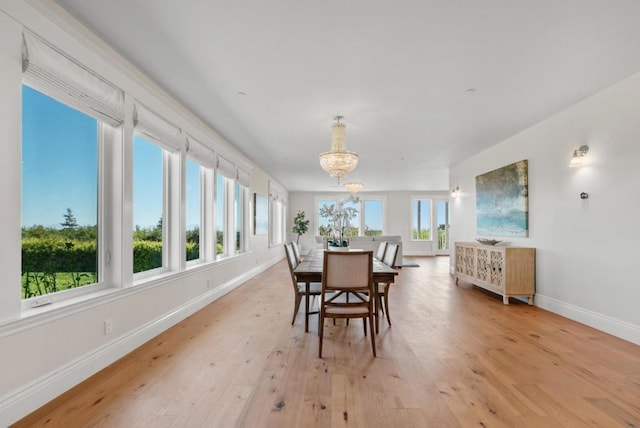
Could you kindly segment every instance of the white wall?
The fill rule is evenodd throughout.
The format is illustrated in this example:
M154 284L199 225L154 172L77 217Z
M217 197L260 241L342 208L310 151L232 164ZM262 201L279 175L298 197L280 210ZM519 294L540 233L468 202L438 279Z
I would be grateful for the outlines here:
M640 157L640 74L637 74L530 128L452 167L450 171L450 185L461 187L461 196L451 202L452 241L473 241L476 237L475 176L523 159L529 159L529 238L508 240L512 245L537 247L536 292L536 305L636 343L640 345L640 289L634 267L638 262L640 231L638 226L640 175L638 164ZM589 165L578 169L568 167L571 153L583 143L589 146ZM589 193L589 199L581 200L579 195L583 191Z
M267 236L250 235L248 253L171 274L138 286L132 286L131 282L79 299L23 311L21 307L20 286L21 264L21 189L21 47L23 26L30 29L69 53L133 96L167 117L175 118L178 125L202 141L215 140L223 153L231 154L239 161L252 164L228 143L131 66L106 47L67 15L53 16L38 2L10 1L0 5L0 118L0 140L3 146L0 161L0 178L4 184L0 191L3 208L0 212L0 343L0 426L6 426L39 407L173 325L283 258L282 248L268 246ZM250 192L267 193L270 177L255 166L252 171ZM113 333L104 335L104 322L107 318L113 320ZM45 2L54 8L56 4Z
M412 197L419 197L429 199L448 199L448 192L431 190L422 192L378 192L374 193L362 192L358 195L364 198L368 196L385 198L385 216L386 222L384 235L398 235L402 237L403 255L434 255L437 242L431 241L411 241L411 201ZM287 229L289 233L289 239L295 240L297 236L291 232L293 225L293 219L299 210L305 210L306 218L310 220L308 233L299 238L303 250L317 247L314 234L316 228L314 216L315 208L314 198L320 194L312 192L289 192L289 216L287 220ZM348 197L346 192L340 193L322 193L322 196L332 196L337 199Z

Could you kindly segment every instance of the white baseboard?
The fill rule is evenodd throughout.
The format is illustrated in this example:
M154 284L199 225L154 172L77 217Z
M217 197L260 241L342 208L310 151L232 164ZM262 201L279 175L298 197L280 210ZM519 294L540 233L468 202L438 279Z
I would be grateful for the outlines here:
M535 305L541 308L594 328L638 345L640 345L640 326L636 325L592 311L569 304L540 294L535 294Z
M17 421L119 359L186 318L234 289L279 261L275 260L259 266L225 283L166 314L98 348L87 354L59 367L27 384L0 397L0 427L8 426Z

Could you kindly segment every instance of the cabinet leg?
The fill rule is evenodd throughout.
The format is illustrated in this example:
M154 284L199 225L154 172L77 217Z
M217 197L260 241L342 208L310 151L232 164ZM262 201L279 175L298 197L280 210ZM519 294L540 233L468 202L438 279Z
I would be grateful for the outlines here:
M532 295L528 297L528 303L529 305L533 305L534 301L534 296Z
M458 279L459 279L456 275L455 280L455 285L458 285Z
M508 305L509 305L509 297L507 295L503 295L503 304Z

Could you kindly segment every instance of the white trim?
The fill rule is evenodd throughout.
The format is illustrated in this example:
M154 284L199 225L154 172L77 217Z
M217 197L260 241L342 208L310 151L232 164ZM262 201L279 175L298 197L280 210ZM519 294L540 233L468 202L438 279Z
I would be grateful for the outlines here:
M536 293L534 301L536 306L575 321L631 342L640 345L640 325L636 325L586 309L560 301L556 299Z

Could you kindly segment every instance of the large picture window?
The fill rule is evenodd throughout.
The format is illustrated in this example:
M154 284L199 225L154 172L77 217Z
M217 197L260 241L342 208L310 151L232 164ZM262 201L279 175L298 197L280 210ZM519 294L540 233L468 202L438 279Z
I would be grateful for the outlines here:
M367 196L354 199L348 198L342 199L327 197L315 197L315 204L316 208L315 217L317 226L316 235L330 237L333 225L331 219L321 215L321 209L324 207L329 207L333 205L336 209L340 207L345 208L355 208L354 215L349 221L349 225L344 228L344 237L365 236L376 236L383 235L384 229L384 207L385 199L381 196Z
M98 222L99 132L99 121L48 96L23 84L22 91L22 160L22 298L26 299L99 282L98 248L99 226Z

